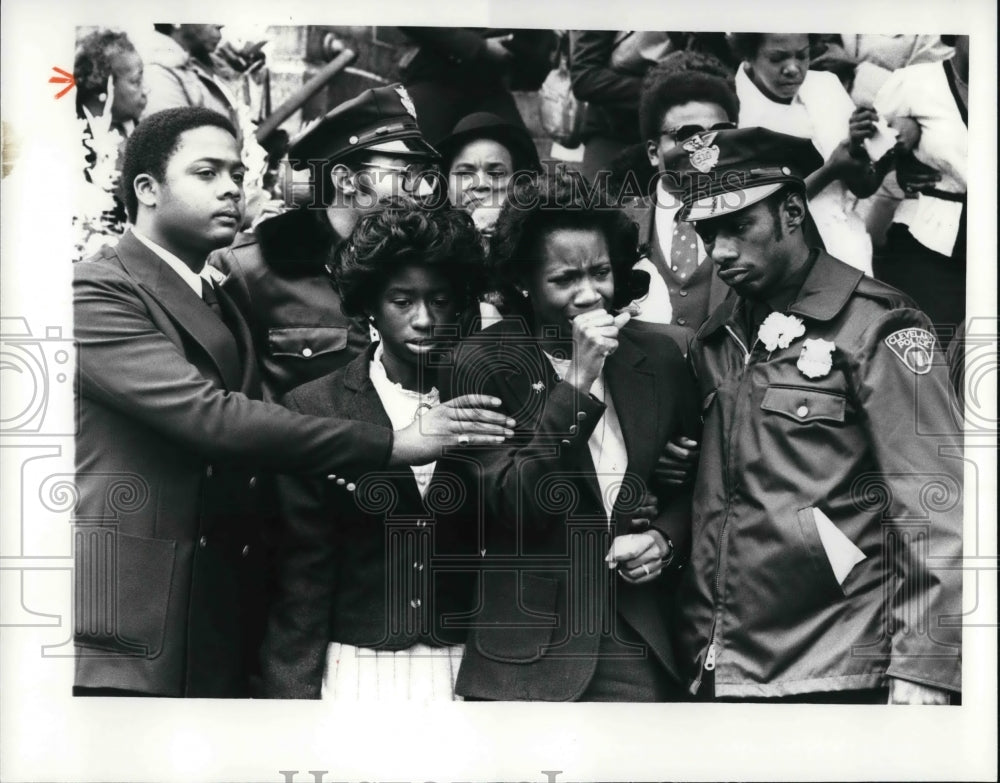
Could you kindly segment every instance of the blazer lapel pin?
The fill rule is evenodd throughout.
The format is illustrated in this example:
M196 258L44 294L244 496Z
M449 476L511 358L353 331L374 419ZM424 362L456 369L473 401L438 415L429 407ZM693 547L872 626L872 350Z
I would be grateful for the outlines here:
M545 384L541 381L537 381L533 383L532 382L531 387L536 394L540 394L545 388Z

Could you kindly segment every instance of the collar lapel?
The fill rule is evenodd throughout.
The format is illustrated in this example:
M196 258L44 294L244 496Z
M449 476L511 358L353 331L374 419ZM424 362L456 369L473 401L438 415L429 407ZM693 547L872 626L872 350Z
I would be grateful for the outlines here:
M367 422L391 430L393 426L370 377L369 367L374 350L374 345L354 359L346 366L342 381L344 388L351 395L341 415L348 420ZM407 517L423 512L422 499L413 474L408 466L401 466L384 475L398 488L400 495L398 503L387 514Z
M545 408L537 403L540 397L547 397L558 382L554 368L541 349L533 339L526 341L522 338L507 350L501 350L497 358L502 362L505 358L516 357L513 362L506 367L500 378L508 392L506 396L510 403L510 414L516 418L519 411L539 413ZM531 422L525 422L531 426L537 426L537 418Z
M228 326L237 343L239 356L242 360L242 379L239 389L253 399L262 399L262 387L257 367L252 337L247 324L235 303L220 285L216 285L216 295Z
M647 356L636 347L626 332L621 332L618 350L606 359L605 370L606 383L620 423L628 457L628 471L642 476L648 473L652 463L656 459L654 438L650 436L657 430L658 394L655 376L643 367Z
M834 318L846 305L864 275L862 272L834 258L824 251L820 251L815 263L806 278L794 303L788 308L789 312L820 321L828 321Z
M731 322L736 306L739 300L739 296L727 296L719 306L714 310L706 321L698 331L697 336L698 340L708 340L714 333L723 328L726 324Z
M233 334L190 287L158 256L129 232L122 237L117 246L118 256L125 270L152 296L163 305L165 310L177 327L189 335L209 356L226 388L230 390L240 390L243 372L237 346Z

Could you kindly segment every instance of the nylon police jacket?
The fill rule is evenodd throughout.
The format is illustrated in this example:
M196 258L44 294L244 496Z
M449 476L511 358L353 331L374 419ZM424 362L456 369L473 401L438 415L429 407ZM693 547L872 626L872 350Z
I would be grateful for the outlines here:
M768 351L756 335L745 333L744 300L735 296L718 308L699 332L691 355L699 380L704 426L702 452L695 489L692 555L679 592L678 659L692 692L697 692L707 671L713 671L716 697L765 697L885 686L888 675L944 689L960 690L962 454L946 364L928 320L904 295L821 252L788 313L801 320L806 330L786 348Z

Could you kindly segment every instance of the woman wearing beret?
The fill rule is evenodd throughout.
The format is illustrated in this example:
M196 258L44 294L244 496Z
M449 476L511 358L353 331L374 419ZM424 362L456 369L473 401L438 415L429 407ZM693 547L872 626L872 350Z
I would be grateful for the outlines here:
M337 700L451 700L465 632L453 617L469 610L478 543L476 519L463 518L464 499L471 497L465 481L442 460L392 472L370 473L352 482L332 474L322 480L283 476L278 488L285 531L280 546L277 584L262 655L264 695L271 698L321 698ZM284 397L285 405L299 412L365 421L399 430L451 403L442 401L442 379L438 371L446 348L441 334L475 298L483 251L469 215L455 209L425 209L399 200L362 217L339 252L335 274L345 313L370 319L381 339L345 367L297 388ZM496 413L496 435L460 435L459 443L497 442L514 422ZM459 562L464 555L473 564L462 569Z
M521 176L533 177L540 169L538 154L532 139L524 128L489 112L477 112L465 116L456 124L448 137L437 145L442 156L441 169L447 179L447 197L453 206L466 211L471 215L486 248L494 232L495 224L513 183ZM470 310L467 315L472 324L466 324L466 333L477 325L486 326L499 320L504 305L499 291L485 292L479 304L478 323L475 310Z
M636 226L621 212L587 205L567 178L552 178L514 189L500 216L491 247L490 267L517 312L469 339L459 348L452 391L456 393L484 393L502 399L502 410L517 420L515 437L507 443L466 453L481 464L484 505L479 599L456 688L466 699L499 700L665 701L677 698L674 661L667 629L674 572L690 538L690 494L659 484L654 473L658 457L672 436L697 437L699 424L694 389L680 350L664 326L629 323L629 314L617 311L631 300L630 270L636 259ZM656 512L648 506L648 490L660 499Z
M500 209L506 201L508 188L514 175L519 172L537 173L540 168L538 154L532 139L524 128L489 112L478 112L464 116L452 130L451 134L436 146L442 156L441 167L447 178L449 199L452 205L470 213L482 235L487 238L491 237Z

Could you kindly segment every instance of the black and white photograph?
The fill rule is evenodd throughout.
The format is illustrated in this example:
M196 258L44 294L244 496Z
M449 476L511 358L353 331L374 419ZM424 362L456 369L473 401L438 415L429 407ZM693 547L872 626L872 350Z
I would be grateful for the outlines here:
M996 498L996 9L986 2L690 4L375 3L366 8L240 3L67 7L51 1L4 4L0 460L0 715L3 780L493 781L994 779L997 773Z

